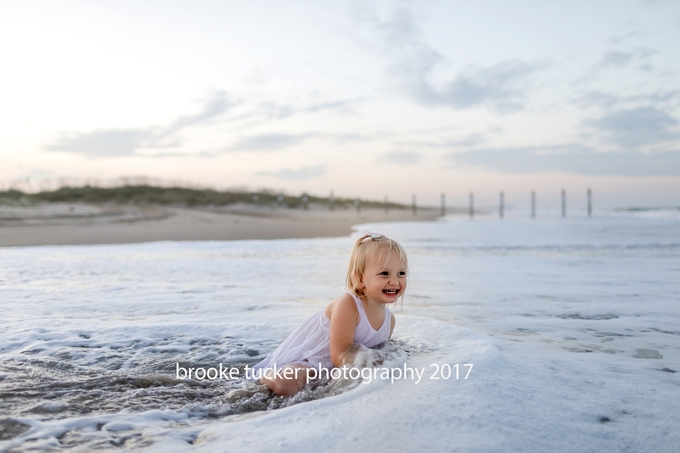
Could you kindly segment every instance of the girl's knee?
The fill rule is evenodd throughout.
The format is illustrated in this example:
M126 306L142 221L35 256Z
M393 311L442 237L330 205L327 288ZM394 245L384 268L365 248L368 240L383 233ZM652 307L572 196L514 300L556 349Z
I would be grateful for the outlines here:
M285 372L282 376L275 377L272 379L262 379L263 383L271 390L279 396L290 396L302 390L306 384L307 380L307 367L301 367L290 367L290 369L295 371L288 377Z
M284 379L276 382L274 388L272 389L277 395L282 396L289 396L297 393L304 388L305 382L293 379Z

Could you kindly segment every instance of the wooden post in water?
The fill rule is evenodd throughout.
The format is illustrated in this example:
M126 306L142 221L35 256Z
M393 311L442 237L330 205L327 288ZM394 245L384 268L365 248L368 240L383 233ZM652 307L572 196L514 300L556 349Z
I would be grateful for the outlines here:
M329 202L329 207L332 212L334 209L334 195L332 190L330 191Z
M500 200L499 215L501 219L504 217L504 193L502 190L500 193Z
M445 204L445 193L442 193L441 196L441 217L444 217L446 213Z
M413 194L412 199L412 204L413 216L416 216L417 214L416 196L417 195Z
M389 196L385 195L384 203L385 213L387 216L389 213L389 208L388 197Z
M531 195L531 217L534 218L536 217L536 197L535 192L536 191L532 190Z
M361 210L361 202L359 198L357 197L354 202L356 209L356 210L358 214Z
M562 216L563 218L566 217L566 193L564 189L562 189L561 194L561 200L562 212Z
M473 192L471 192L469 198L469 213L470 219L473 219L474 215L474 199Z
M591 217L592 215L592 193L590 188L588 188L587 191L587 207L588 217Z

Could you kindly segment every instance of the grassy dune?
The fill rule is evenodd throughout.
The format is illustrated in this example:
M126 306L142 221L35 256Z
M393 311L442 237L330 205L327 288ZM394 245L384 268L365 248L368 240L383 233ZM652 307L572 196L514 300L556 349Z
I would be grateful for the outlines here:
M221 191L209 189L197 189L178 187L164 187L141 184L139 185L124 185L106 188L89 186L73 187L65 186L53 191L44 191L36 193L27 193L13 189L0 192L0 202L5 204L57 202L70 203L104 203L172 205L181 206L224 206L239 203L266 206L282 205L291 208L303 208L303 197L284 195L270 191L249 192L245 191ZM354 199L335 198L332 204L340 209L354 208ZM309 204L328 206L330 202L328 198L307 195ZM384 202L377 201L361 200L361 207L372 208L385 208ZM389 209L409 209L410 205L389 202Z

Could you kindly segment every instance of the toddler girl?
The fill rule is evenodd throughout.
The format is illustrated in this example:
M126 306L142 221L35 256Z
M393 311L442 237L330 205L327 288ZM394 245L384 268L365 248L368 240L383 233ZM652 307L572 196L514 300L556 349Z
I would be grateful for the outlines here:
M310 367L330 368L353 362L352 350L355 343L371 348L390 339L396 320L386 305L397 301L406 290L407 258L405 251L397 242L380 234L370 233L358 239L353 247L346 279L347 292L334 300L325 309L308 319L300 326L271 354L253 367L254 376L260 376L261 382L279 395L291 395L301 390L307 382L307 372Z

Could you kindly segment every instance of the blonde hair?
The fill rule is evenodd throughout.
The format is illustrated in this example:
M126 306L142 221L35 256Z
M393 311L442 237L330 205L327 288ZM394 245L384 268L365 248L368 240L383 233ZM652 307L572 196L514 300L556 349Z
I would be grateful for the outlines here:
M349 266L346 278L346 288L361 299L365 297L364 291L361 287L361 282L366 266L368 258L374 256L378 253L377 258L379 259L385 256L387 260L392 253L396 253L408 272L408 262L406 253L402 246L396 241L381 234L372 233L368 233L359 238L355 243L350 259Z

